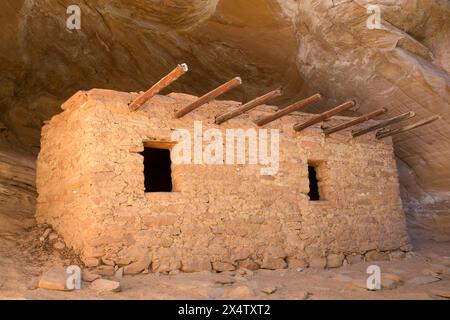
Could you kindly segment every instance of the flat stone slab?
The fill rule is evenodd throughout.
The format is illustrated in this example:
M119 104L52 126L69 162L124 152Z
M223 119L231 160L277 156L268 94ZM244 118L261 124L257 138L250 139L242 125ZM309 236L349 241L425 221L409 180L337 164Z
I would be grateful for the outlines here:
M63 267L55 266L44 272L38 284L39 288L50 290L72 291L66 287L66 283L68 275L67 275L66 271Z
M411 286L415 286L424 285L440 281L440 279L436 277L428 275L423 275L425 276L419 276L411 279L406 282L407 285Z
M98 279L94 281L93 281L90 287L92 289L100 293L110 293L119 292L121 291L121 287L120 282L103 279Z

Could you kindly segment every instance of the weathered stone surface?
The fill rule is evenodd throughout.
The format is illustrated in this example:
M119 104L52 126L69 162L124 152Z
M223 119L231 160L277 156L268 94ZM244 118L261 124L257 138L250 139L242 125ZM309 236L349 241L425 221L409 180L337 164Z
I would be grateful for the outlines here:
M122 267L120 268L119 268L115 271L114 276L116 279L121 280L123 278L124 272L124 268Z
M316 268L321 269L325 268L327 263L327 259L323 257L311 257L309 261L309 266L312 268Z
M66 286L67 276L68 276L65 269L62 267L56 266L51 268L44 272L40 279L38 284L39 288L51 290L69 291Z
M389 253L390 260L398 261L404 259L406 257L406 253L400 250L396 250Z
M150 256L146 255L141 260L131 263L131 264L124 267L124 274L127 275L139 274L140 273L149 267L151 260Z
M346 256L346 260L348 264L354 264L359 263L363 261L364 261L364 256L359 254L351 254L353 255L348 255Z
M82 274L82 280L88 282L92 282L100 278L102 277L98 274L94 272L90 271L87 269L83 269Z
M302 268L306 268L309 266L308 262L304 259L288 258L287 260L289 268L295 269Z
M326 266L329 268L334 268L341 267L344 260L344 255L342 254L331 254L327 256L327 262Z
M220 272L226 271L230 271L235 270L235 265L234 267L231 263L219 262L213 262L212 265L213 269Z
M274 270L279 269L283 269L287 267L287 264L285 260L281 258L279 258L265 257L262 263L261 268L266 269Z
M93 267L97 267L100 263L100 260L97 258L85 258L82 260L85 266L89 268Z
M361 107L358 111L362 113L375 110L381 105L389 104L390 116L413 110L421 118L437 114L445 114L444 120L395 137L396 153L406 167L413 168L412 176L402 169L401 176L404 191L403 195L409 212L414 217L416 225L445 232L450 229L449 205L450 167L447 160L450 156L450 131L448 109L450 98L449 82L450 62L449 55L450 5L449 1L412 1L396 0L379 3L371 1L339 1L319 0L315 1L302 0L295 3L284 4L297 27L297 35L300 46L298 51L299 69L304 78L323 93L341 102L349 96L355 97ZM367 23L371 17L366 11L369 4L380 5L381 21L381 30L367 28ZM438 145L434 141L434 133L438 129L441 135ZM335 81L328 81L332 76ZM413 69L414 78L410 73Z
M95 269L98 274L104 276L112 276L114 273L114 268L115 267L106 265L103 265L99 266Z
M31 227L35 224L34 215L36 199L35 178L36 175L35 170L36 165L32 155L27 154L19 150L11 150L2 144L2 137L0 132L0 220L0 232L10 232L21 231L25 228ZM0 103L0 110L4 106Z
M251 270L257 270L261 267L255 262L247 259L248 260L241 261L239 262L239 266L246 269Z
M365 254L365 260L369 262L376 261L389 261L389 254L385 252L381 252L374 250L370 251Z
M196 272L208 270L208 271L211 270L211 263L208 257L206 256L189 256L191 257L187 257L182 260L182 271L187 272Z
M90 286L90 288L100 293L106 293L119 292L121 291L121 287L120 282L103 279L96 279Z

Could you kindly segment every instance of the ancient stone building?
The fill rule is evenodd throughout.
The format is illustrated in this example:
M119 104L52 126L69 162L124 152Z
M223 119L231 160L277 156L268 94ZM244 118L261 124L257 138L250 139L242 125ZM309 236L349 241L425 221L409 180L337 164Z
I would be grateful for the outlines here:
M196 99L192 96L180 93L154 97L139 111L131 112L127 106L137 95L105 90L78 92L62 106L63 112L53 117L42 129L42 148L38 159L37 178L38 198L37 221L51 224L82 257L87 266L108 265L125 266L125 273L138 273L146 269L155 272L215 270L232 270L238 267L274 269L299 266L334 267L341 265L346 258L349 263L359 259L386 258L395 253L408 250L408 243L391 138L376 140L374 132L351 140L349 129L325 137L319 123L299 133L291 129L294 124L310 118L312 114L294 113L266 125L263 129L279 129L279 166L270 174L263 174L261 169L268 168L268 162L244 163L208 162L201 156L184 163L173 162L175 144L173 132L184 128L194 138L204 142L203 148L208 149L206 130L214 128L225 134L228 129L254 129L258 134L262 134L252 120L274 112L275 107L262 106L220 125L214 125L215 115L239 105L232 101L214 101L180 119L174 119L173 112ZM333 117L326 125L342 123L347 117ZM200 123L202 131L196 131Z

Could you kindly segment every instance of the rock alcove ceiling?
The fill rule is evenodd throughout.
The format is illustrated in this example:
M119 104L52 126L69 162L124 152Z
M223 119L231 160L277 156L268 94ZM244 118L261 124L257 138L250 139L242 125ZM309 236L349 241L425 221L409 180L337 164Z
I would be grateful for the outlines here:
M0 156L0 199L3 203L20 202L24 194L29 198L32 173L32 159L39 150L40 129L44 121L59 111L59 105L77 90L97 87L126 91L144 90L179 63L186 62L191 70L165 92L178 91L199 95L239 74L244 80L243 86L226 94L223 98L244 101L281 86L286 94L273 103L282 106L315 92L321 92L326 98L321 107L306 110L315 112L353 97L360 107L355 113L362 114L383 106L390 110L388 117L412 110L417 113L416 120L440 113L442 118L427 126L395 137L405 207L412 218L410 222L445 232L450 229L450 126L450 0L386 0L382 1L320 0L171 0L150 0L146 1L112 0L67 1L63 0L3 0L0 12L0 142L2 146ZM68 31L65 27L67 6L78 3L82 13L81 31ZM365 6L376 3L381 7L382 29L370 31L365 24L369 16ZM11 165L15 163L21 174L11 174Z

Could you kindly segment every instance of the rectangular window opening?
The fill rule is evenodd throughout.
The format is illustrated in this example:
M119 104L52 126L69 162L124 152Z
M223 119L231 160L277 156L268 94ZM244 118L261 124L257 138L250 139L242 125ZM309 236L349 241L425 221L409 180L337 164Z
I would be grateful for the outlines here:
M319 182L317 174L317 165L312 164L308 162L308 167L309 187L309 192L308 194L310 201L318 201L322 200L321 197L320 193Z
M155 192L172 192L173 190L170 150L169 148L153 147L144 145L144 150L141 154L144 158L144 175L145 191L146 193Z

